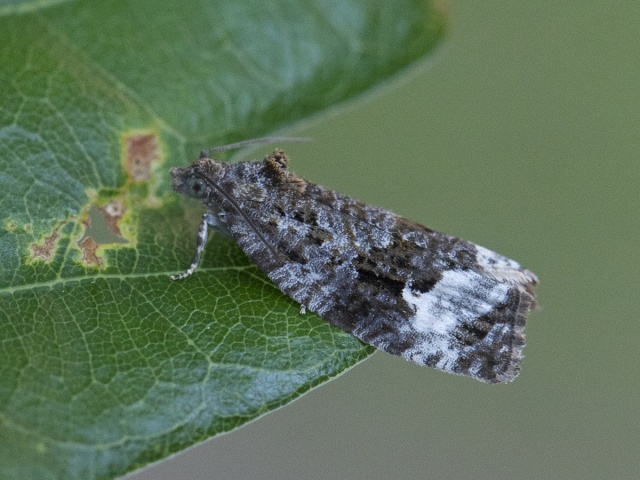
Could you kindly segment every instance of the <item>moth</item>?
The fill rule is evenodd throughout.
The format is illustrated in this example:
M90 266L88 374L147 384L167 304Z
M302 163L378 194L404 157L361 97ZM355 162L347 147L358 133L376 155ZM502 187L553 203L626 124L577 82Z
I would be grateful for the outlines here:
M245 253L283 293L301 304L301 309L311 311L370 345L418 364L492 383L504 383L513 380L519 371L524 343L524 330L527 314L535 306L534 287L538 281L536 276L516 262L483 247L452 236L437 232L380 208L362 203L350 197L305 180L289 170L289 159L282 150L276 150L261 161L225 163L207 157L213 152L245 145L248 141L202 152L200 159L187 168L171 168L173 189L179 193L201 200L206 208L199 228L195 258L187 271L170 278L177 280L191 275L197 268L211 229L229 234Z

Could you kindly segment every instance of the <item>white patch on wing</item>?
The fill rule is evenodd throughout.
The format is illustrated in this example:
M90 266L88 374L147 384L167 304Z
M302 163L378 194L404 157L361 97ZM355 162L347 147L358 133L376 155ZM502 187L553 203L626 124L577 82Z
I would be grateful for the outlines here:
M441 354L442 357L436 368L446 369L452 365L460 355L459 351L452 348L453 333L460 324L467 324L488 313L505 301L510 285L503 283L497 283L473 271L456 271L450 270L444 272L441 280L427 293L414 292L408 283L402 293L403 299L414 308L415 314L410 320L411 325L415 331L423 335L424 340L405 352L403 356L416 362L416 357L425 357L432 354Z
M500 255L484 247L474 244L476 251L476 255L478 264L486 273L497 281L504 282L510 285L525 285L533 282L537 282L537 277L531 272L523 268L516 262Z
M278 223L277 227L280 234L281 235L293 234L302 236L307 235L310 228L308 224L299 221L287 216L278 217Z

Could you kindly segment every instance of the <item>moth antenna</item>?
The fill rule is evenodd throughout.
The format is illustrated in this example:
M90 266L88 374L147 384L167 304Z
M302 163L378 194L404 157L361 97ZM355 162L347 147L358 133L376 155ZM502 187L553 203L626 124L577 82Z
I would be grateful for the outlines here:
M225 145L213 147L207 150L201 151L200 158L208 158L211 154L245 147L245 146L257 144L281 142L292 143L312 142L312 137L279 137L275 136L273 137L265 137L246 140Z

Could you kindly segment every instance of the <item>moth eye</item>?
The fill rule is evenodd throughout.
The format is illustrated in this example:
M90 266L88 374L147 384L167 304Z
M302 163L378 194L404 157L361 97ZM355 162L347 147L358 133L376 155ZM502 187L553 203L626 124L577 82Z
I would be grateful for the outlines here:
M191 196L195 198L203 198L206 193L206 185L205 181L201 178L197 177L191 177L186 181L188 190L187 193Z

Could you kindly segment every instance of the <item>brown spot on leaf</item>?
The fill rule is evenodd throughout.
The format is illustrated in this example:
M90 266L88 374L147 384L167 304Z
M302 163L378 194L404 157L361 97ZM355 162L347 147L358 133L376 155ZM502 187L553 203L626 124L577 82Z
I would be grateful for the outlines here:
M152 134L145 134L141 135L134 135L127 137L126 163L125 168L134 181L139 181L148 180L150 176L151 166L152 162L158 158L156 135Z
M123 236L118 226L118 222L123 216L125 212L125 207L120 199L111 200L106 206L99 208L103 215L108 228L109 228L112 233L122 238Z
M59 236L58 230L59 226L55 228L55 229L50 236L44 238L41 244L33 245L31 247L34 259L42 259L48 263L51 259L52 253L55 247L55 243Z
M86 236L79 244L79 246L82 250L83 256L82 260L85 265L101 266L103 264L103 260L97 255L96 251L99 245L92 237Z

